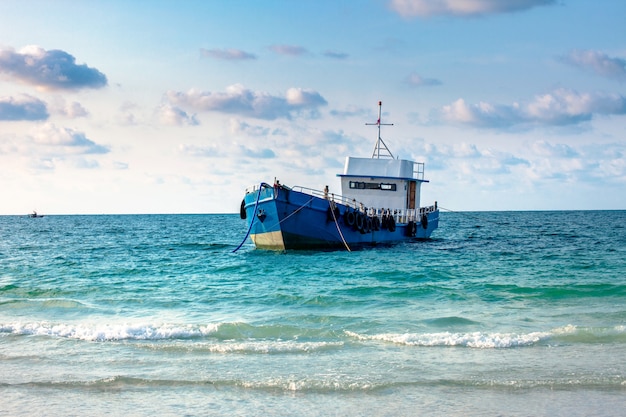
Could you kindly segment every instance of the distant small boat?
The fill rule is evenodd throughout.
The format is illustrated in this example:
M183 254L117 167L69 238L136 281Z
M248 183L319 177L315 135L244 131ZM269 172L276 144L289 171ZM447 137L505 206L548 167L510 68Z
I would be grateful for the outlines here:
M247 189L240 208L240 217L247 220L248 232L242 243L250 236L256 248L273 250L304 249L350 248L428 238L438 226L439 212L436 201L433 205L420 207L420 186L428 181L424 179L424 163L401 159L395 159L380 136L380 126L392 126L381 122L381 112L382 102L379 102L378 122L365 124L378 126L378 138L371 158L347 157L343 174L338 175L341 179L342 195L331 193L327 186L322 192L303 187L288 187L275 180L273 186L263 182Z
M42 218L45 216L40 214L39 214L35 211L31 212L33 213L28 214L28 217L33 218Z

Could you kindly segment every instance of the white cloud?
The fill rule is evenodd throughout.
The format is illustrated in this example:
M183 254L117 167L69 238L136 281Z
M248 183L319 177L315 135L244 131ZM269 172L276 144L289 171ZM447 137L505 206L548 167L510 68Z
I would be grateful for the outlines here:
M75 154L102 154L110 152L107 147L97 144L88 138L84 133L68 128L62 127L58 127L51 123L47 123L34 129L32 137L35 144L60 149L57 152Z
M199 125L199 121L197 120L196 115L190 115L183 110L177 107L165 104L159 107L158 112L159 119L162 124L178 126L185 125L190 125L192 126Z
M499 146L490 148L475 143L463 143L459 145L423 145L427 156L424 160L428 171L436 173L429 175L434 187L441 187L441 193L451 195L453 189L457 188L459 192L471 185L471 189L487 193L492 196L507 196L514 199L519 197L519 192L535 194L539 187L555 187L564 189L574 184L595 184L601 186L626 184L626 146L622 143L601 143L590 145L579 144L571 145L544 139L523 144L515 151L505 151Z
M23 83L31 85L44 89L62 89L100 88L107 85L107 77L95 68L91 68L86 65L77 65L74 57L66 52L59 50L51 50L47 51L37 46L28 46L17 52L12 48L0 49L0 72Z
M9 121L28 120L32 121L37 120L46 120L49 116L46 103L39 99L28 95L21 95L16 97L6 97L0 98L0 121Z
M202 146L184 144L179 146L179 150L182 154L193 157L206 158L222 158L227 157L231 160L236 157L248 157L256 160L261 159L272 159L276 157L274 151L266 147L264 148L252 147L234 143L232 144L226 144L226 150L224 147L213 144Z
M64 109L64 114L69 117L72 118L85 117L89 115L89 113L80 103L76 102L72 102L67 105Z
M523 127L571 125L589 120L595 115L621 115L626 114L626 98L618 94L602 93L579 93L573 90L565 89L558 89L550 93L536 96L532 101L525 103L515 103L504 105L481 102L477 104L467 104L464 99L459 99L449 105L443 106L434 117L455 124L464 124L478 127L495 128L507 128L515 126Z
M548 142L541 140L543 141L538 141L532 144L531 148L534 153L541 156L551 158L571 158L578 157L579 153L569 145L561 144L552 144Z
M218 146L213 144L205 146L199 146L193 145L183 144L179 146L179 151L183 154L189 156L196 157L211 158L224 157L225 153Z
M75 101L70 103L66 102L64 98L60 96L53 97L49 106L51 113L73 119L84 117L88 117L89 113L82 105L81 103Z
M599 75L620 80L626 80L626 59L615 57L611 57L604 53L599 51L589 50L573 50L566 56L562 58L563 61L569 64L582 69L591 71Z
M474 16L490 14L514 12L525 10L538 6L554 4L556 0L390 0L389 4L391 9L400 15L407 18L419 16L424 17L439 15L464 16Z
M166 93L166 98L172 105L190 108L200 111L211 111L269 120L281 118L289 119L295 114L305 114L313 117L318 107L326 105L326 100L316 91L297 88L290 88L284 97L272 95L268 93L249 90L242 85L237 84L228 87L224 93L212 92L204 92L192 89L186 93L170 91Z
M300 88L289 88L286 93L286 98L287 102L290 106L297 107L314 107L326 104L326 100L323 99L320 94L314 91Z
M20 176L26 172L33 173L50 172L55 171L57 167L62 166L70 169L91 169L100 167L98 160L101 155L110 153L110 148L96 143L87 137L85 133L70 128L60 127L50 123L36 125L28 134L6 134L0 135L0 157L4 158L2 162L2 166L13 166ZM74 174L77 179L81 176Z

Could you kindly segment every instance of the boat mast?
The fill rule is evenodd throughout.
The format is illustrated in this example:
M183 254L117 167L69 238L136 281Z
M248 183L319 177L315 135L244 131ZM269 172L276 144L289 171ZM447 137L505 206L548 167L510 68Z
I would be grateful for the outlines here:
M382 101L379 101L378 104L379 106L378 119L376 123L366 123L366 125L372 125L378 127L378 136L372 156L372 159L381 159L381 150L382 151L387 153L382 155L384 157L389 157L393 159L395 158L382 139L380 133L381 126L393 126L393 124L385 123L381 123L381 119Z

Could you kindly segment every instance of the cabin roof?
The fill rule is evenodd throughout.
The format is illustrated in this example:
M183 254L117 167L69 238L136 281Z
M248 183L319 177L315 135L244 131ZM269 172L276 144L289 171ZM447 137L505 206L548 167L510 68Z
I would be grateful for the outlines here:
M347 157L345 162L343 174L338 174L339 177L371 177L392 179L413 180L425 181L417 176L418 172L415 170L415 166L420 164L413 161L400 159L387 159L365 158Z

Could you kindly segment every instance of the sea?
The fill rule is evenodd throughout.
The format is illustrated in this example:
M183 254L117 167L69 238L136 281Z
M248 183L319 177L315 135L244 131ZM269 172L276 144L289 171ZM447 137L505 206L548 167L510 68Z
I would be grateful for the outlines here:
M626 211L458 212L444 209L432 239L357 250L275 252L255 249L249 239L236 251L248 229L238 214L176 215L104 215L0 216L0 416L621 416L626 415Z

